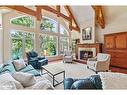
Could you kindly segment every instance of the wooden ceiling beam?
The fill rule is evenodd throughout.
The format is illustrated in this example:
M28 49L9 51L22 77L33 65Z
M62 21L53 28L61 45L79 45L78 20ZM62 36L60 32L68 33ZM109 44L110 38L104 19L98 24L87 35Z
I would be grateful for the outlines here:
M58 5L57 4L56 9L60 14L60 5ZM61 15L58 14L57 16L59 17Z
M95 23L100 25L102 29L105 28L105 23L104 16L102 8L102 6L92 6L93 10L94 8L95 14Z
M42 19L42 9L38 6L36 6L36 14L37 20L41 21Z
M45 10L53 13L58 15L68 21L72 20L70 19L72 18L68 17L54 9L48 6L40 6L41 8Z
M29 15L36 16L36 11L30 9L23 6L3 6L11 9L21 12L22 12Z
M76 21L76 20L73 15L69 6L65 5L64 7L70 18L73 19L71 21L70 22L70 26L72 26L71 29L72 28L77 30L81 30L80 29ZM73 27L72 25L72 21L73 20L74 22L76 26L77 27ZM81 31L79 31L79 32L80 32Z

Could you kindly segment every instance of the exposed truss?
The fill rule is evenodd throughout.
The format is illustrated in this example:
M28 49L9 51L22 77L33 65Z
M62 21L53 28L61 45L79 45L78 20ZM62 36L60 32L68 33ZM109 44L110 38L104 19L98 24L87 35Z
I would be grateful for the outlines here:
M102 27L100 28L105 28L105 24L104 15L102 10L102 6L92 6L92 7L95 11L95 22L98 26L98 24Z

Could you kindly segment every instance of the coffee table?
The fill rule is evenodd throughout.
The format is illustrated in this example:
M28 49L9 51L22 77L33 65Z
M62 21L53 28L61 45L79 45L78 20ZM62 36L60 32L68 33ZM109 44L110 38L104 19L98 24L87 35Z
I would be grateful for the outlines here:
M53 80L53 85L54 87L62 83L63 83L63 82L65 78L65 70L64 70L61 68L56 66L50 65L44 65L46 66L42 66L41 73L42 74L48 74ZM57 75L61 75L59 74L63 74L63 78L62 81L58 81L56 78Z

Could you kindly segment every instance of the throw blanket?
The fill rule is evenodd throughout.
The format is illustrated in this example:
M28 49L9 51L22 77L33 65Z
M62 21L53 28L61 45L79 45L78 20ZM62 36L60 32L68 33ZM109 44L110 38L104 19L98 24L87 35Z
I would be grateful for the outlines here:
M102 72L100 73L99 73L102 83L102 88L105 89L127 89L127 74L118 73L110 72Z

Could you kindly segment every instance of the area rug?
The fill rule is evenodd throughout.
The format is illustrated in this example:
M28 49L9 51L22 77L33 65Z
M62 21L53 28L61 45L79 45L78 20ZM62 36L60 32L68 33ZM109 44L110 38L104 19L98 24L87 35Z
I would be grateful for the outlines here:
M89 69L88 70L86 64L76 63L73 64L69 63L64 63L61 61L57 61L59 62L55 62L47 65L52 65L52 68L56 69L54 68L58 67L65 70L65 72L66 78L70 78L68 77L74 78L78 78L78 79L87 77L91 75L95 75L95 72ZM63 84L61 84L57 86L56 85L55 89L63 89ZM61 80L62 79L62 75L58 75L56 78L57 80ZM49 80L52 81L51 77Z

